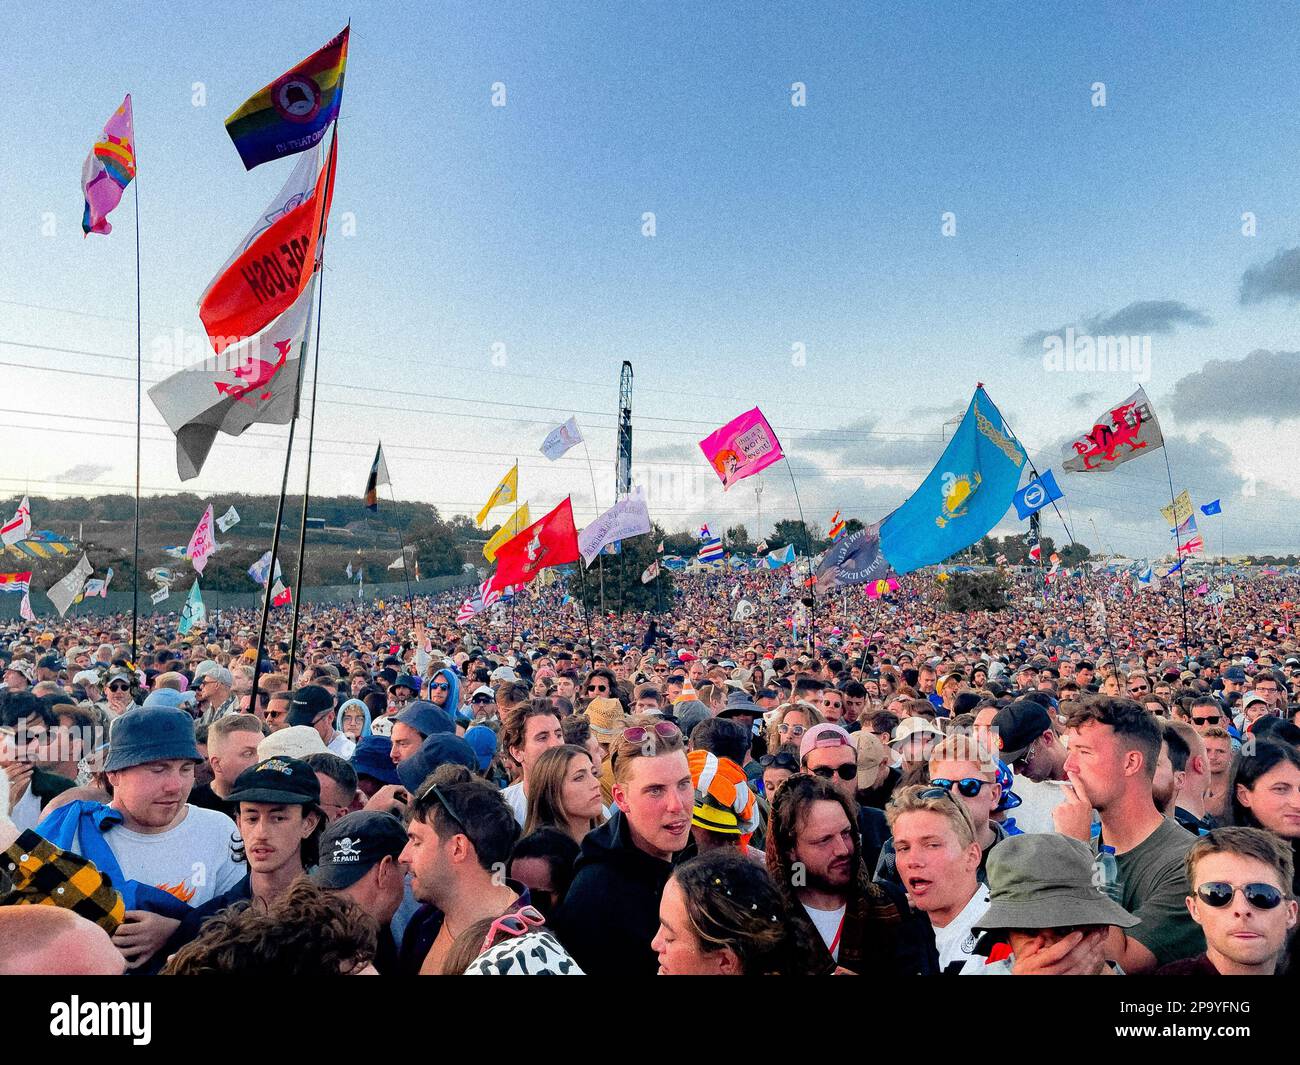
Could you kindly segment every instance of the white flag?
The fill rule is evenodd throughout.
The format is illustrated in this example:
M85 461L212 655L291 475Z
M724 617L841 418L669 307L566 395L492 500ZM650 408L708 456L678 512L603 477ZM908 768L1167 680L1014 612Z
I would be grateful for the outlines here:
M20 614L23 619L29 621L35 620L35 616L30 601L30 596L28 591L24 591L20 606Z
M223 533L227 532L230 528L239 523L240 517L235 507L232 505L224 515L217 519L217 527L219 531Z
M73 601L81 594L84 584L94 571L84 552L79 562L66 576L48 589L46 594L54 604L61 617L65 616Z
M747 600L741 599L737 604L733 614L733 621L739 622L748 619L754 612L754 605Z
M606 545L651 532L651 524L645 500L641 489L638 485L630 495L621 500L581 531L578 537L578 546L589 567Z
M353 572L352 563L349 561L346 568L346 575L349 580L351 580L353 576Z
M546 437L540 450L549 460L554 461L560 458L570 449L583 441L582 435L576 423L576 417L572 416L566 422L551 431Z
M26 539L31 531L31 522L29 500L25 495L13 518L9 521L0 526L0 541L7 547Z
M150 596L151 603L157 605L167 600L170 595L170 591L169 587L164 586L158 588L158 590Z
M206 564L207 558L215 549L215 542L213 534L213 507L209 503L189 542L186 553L193 565L196 572L201 574Z
M399 569L404 569L406 564L404 557L399 557L386 568L390 570Z

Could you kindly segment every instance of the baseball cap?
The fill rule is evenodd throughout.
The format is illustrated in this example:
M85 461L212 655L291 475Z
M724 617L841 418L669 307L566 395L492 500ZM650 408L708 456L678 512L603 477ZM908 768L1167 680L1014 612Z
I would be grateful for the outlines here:
M294 691L286 723L291 726L299 725L310 726L322 713L331 712L335 709L335 699L327 689L318 685L307 685Z
M894 737L890 742L890 747L898 747L915 735L931 735L941 739L946 735L938 726L922 717L908 717L901 722L895 731ZM805 739L809 735L805 732Z
M1036 700L1020 699L999 710L992 722L992 727L997 730L997 745L1003 761L1011 764L1022 758L1034 741L1051 728L1050 717L1047 710Z
M8 663L5 667L5 671L14 671L25 677L29 683L34 682L35 678L35 672L31 662L23 659L17 659Z
M843 746L854 748L848 732L838 725L831 723L821 723L804 732L800 746L800 761L804 759L815 749Z
M851 734L851 741L856 741L858 777L857 786L862 789L870 788L874 783L876 775L881 765L887 761L889 756L884 744L875 734L864 730Z
M508 666L501 666L492 671L491 676L491 680L500 681L515 682L519 679L514 669Z
M320 837L318 866L310 875L312 880L329 889L345 889L355 883L385 857L398 858L407 843L407 833L398 819L390 813L362 810L347 814L328 825Z
M477 757L479 771L486 771L492 760L497 750L497 736L487 725L476 725L466 730L463 738L474 751Z
M494 689L486 685L482 685L473 690L471 697L471 702L481 697L485 696L495 702L496 695Z
M295 805L319 804L320 798L320 786L314 770L305 762L297 758L276 756L264 760L242 771L236 779L233 789L225 799L229 802L250 802Z

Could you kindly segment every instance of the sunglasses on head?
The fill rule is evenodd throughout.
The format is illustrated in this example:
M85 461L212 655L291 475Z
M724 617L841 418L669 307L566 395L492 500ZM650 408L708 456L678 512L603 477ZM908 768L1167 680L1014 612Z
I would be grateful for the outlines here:
M961 795L968 797L974 797L980 794L983 787L990 782L977 778L963 778L959 780L953 780L945 778L936 778L929 781L931 788L942 789L948 793L955 786Z
M1238 887L1227 882L1209 882L1196 887L1196 894L1201 901L1214 908L1223 908L1231 903L1237 890L1241 890L1247 903L1254 908L1264 910L1275 909L1284 899L1284 893L1276 887L1263 883L1251 883Z
M632 726L624 729L622 734L624 739L632 743L640 743L647 739L652 732L662 738L667 739L680 735L680 730L677 725L670 722L662 721L655 723L652 727L638 726Z
M1192 716L1193 723L1197 725L1218 724L1221 719L1220 715L1215 714L1210 716L1202 717Z
M799 767L797 759L791 754L785 752L765 755L758 760L763 768L775 768L797 772Z
M837 776L842 780L847 781L855 779L857 774L856 763L846 763L836 767L819 767L810 771L816 776L829 780Z

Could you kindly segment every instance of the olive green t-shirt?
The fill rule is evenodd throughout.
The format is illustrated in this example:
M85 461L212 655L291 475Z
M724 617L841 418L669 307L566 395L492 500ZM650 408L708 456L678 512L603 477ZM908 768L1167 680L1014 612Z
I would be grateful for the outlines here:
M1121 892L1121 905L1142 922L1125 931L1155 955L1157 966L1197 955L1206 949L1204 935L1187 910L1185 899L1190 892L1185 866L1186 855L1197 839L1174 821L1167 818L1140 845L1116 857L1117 874Z

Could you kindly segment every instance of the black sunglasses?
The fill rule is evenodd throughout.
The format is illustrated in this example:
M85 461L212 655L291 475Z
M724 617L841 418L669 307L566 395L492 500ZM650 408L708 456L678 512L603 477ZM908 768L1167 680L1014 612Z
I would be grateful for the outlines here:
M1211 715L1213 716L1202 717L1192 716L1193 723L1197 725L1216 724L1221 720L1220 715Z
M797 772L799 767L797 759L789 753L763 755L758 761L763 768L775 768Z
M114 682L108 686L108 691L130 691L130 685L123 682Z
M856 763L846 763L836 767L819 767L810 771L816 776L829 780L837 776L842 780L847 781L855 779L857 772Z
M988 782L979 778L963 778L959 780L953 780L945 778L936 778L929 781L931 788L937 788L949 792L955 786L962 796L969 797L976 797L982 789Z
M1284 895L1279 888L1263 883L1249 883L1240 888L1248 904L1254 908L1264 910L1274 909L1283 901ZM1208 882L1197 887L1196 893L1200 900L1214 908L1223 908L1231 903L1238 888L1228 882Z

